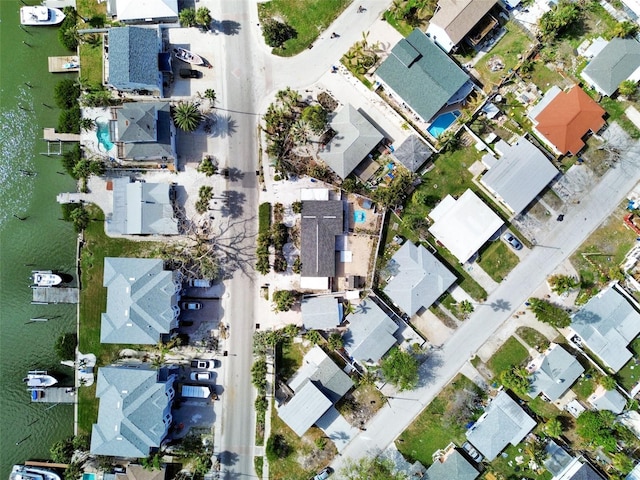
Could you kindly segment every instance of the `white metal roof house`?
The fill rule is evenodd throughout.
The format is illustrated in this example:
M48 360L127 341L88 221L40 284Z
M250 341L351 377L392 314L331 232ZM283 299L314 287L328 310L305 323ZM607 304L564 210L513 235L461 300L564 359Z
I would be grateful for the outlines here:
M354 312L348 315L346 319L349 323L349 329L343 335L344 348L351 357L360 363L376 363L397 343L394 333L400 328L374 301L364 298L356 308Z
M501 140L493 147L501 156L481 178L481 182L500 201L515 214L519 213L534 201L536 197L559 173L555 166L549 161L545 155L525 138L521 136L512 146Z
M466 262L501 228L504 223L496 213L488 206L472 191L468 188L457 200L448 194L428 215L434 220L434 224L429 228L429 232L440 242L462 263Z
M627 400L616 390L607 390L603 387L600 384L587 400L596 410L607 410L612 412L615 414L621 414L624 410L627 404Z
M428 308L455 282L456 276L430 252L422 245L416 245L407 240L393 256L387 265L386 270L391 276L384 289L384 293L399 307L411 317L422 308Z
M178 22L178 0L107 0L107 13L113 17L117 17L118 21L128 24L171 22Z
M305 328L309 330L313 329L320 330L329 330L337 327L342 322L343 314L343 306L339 298L332 296L318 296L314 297L304 297L301 302L301 308L302 320Z
M584 371L584 369L577 359L558 344L552 344L549 348L527 366L529 373L530 388L528 393L530 397L534 398L542 393L549 401L553 402L557 400L571 387Z

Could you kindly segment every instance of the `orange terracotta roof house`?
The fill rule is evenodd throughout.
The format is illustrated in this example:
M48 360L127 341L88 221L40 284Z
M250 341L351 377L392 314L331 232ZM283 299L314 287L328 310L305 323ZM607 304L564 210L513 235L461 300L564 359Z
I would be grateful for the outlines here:
M578 86L574 85L570 90L564 92L557 87L551 88L542 99L529 113L529 117L534 122L534 132L558 154L577 154L584 146L583 137L589 132L598 132L605 124L603 117L605 110L601 107Z

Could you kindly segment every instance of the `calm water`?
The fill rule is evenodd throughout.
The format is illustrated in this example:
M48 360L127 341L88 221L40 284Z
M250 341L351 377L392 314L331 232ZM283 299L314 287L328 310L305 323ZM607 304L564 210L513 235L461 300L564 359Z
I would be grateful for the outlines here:
M58 109L44 107L43 103L54 107L52 95L54 85L66 75L48 73L47 60L48 55L63 55L67 53L57 40L57 29L48 27L28 27L28 32L23 31L19 24L20 1L0 0L0 388L0 480L7 479L12 465L33 458L47 458L50 445L55 441L69 436L73 431L73 410L71 406L60 405L47 409L49 405L31 404L22 380L28 370L35 368L71 373L69 368L60 365L53 350L54 342L60 334L73 331L75 327L75 307L68 305L32 305L29 284L30 266L74 272L75 236L70 225L59 220L62 211L55 201L56 193L63 191L74 191L75 185L70 177L57 174L62 170L58 157L41 156L40 152L46 151L46 144L42 139L42 127L56 127ZM33 317L56 317L45 323L24 324ZM37 177L22 177L20 169L38 171ZM21 222L12 216L29 217ZM33 88L28 88L24 82L30 82Z

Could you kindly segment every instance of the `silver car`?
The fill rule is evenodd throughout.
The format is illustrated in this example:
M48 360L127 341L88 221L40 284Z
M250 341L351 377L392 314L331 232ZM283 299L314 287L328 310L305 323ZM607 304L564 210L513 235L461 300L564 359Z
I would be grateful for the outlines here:
M521 250L523 246L521 242L513 235L508 232L503 235L503 237L504 241L510 245L513 249L517 250Z

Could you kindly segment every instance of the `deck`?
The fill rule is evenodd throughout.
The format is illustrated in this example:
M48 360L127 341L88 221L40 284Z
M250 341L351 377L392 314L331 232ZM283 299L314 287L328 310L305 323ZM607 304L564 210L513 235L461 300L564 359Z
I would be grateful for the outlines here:
M59 403L68 404L76 403L77 396L74 391L68 393L67 390L70 390L70 387L47 387L41 395L40 398L36 399L31 398L32 403L50 403L55 404ZM31 395L31 392L28 393Z
M55 128L44 128L43 136L45 141L50 141L54 142L58 141L63 142L80 142L80 134L62 133L55 132Z
M78 56L52 56L48 57L48 68L50 73L60 73L73 72L77 72L81 69L79 67L71 68L64 68L64 64L73 62L78 63L79 61Z
M62 303L73 304L77 304L79 300L79 289L72 287L32 287L33 295L32 303L37 304L57 304Z

